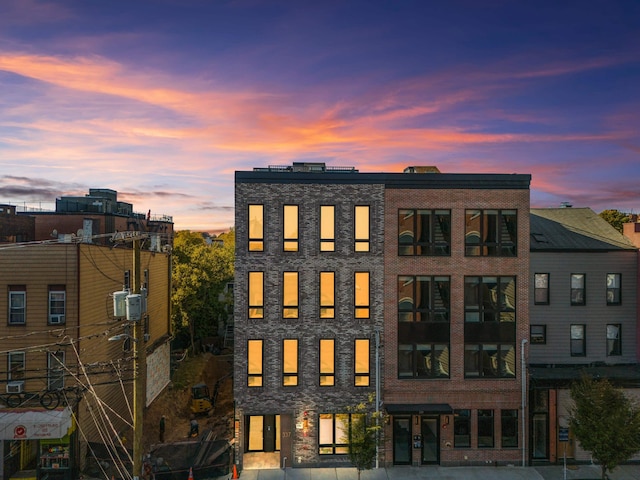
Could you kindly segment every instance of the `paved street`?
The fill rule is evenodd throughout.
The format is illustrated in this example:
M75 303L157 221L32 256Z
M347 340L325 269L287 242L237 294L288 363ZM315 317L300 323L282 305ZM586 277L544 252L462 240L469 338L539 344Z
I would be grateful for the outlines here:
M566 472L566 477L562 466L523 467L441 467L437 466L429 467L396 467L387 469L381 468L361 472L361 480L415 480L422 479L445 480L485 480L489 479L506 480L569 480L600 479L600 467L589 465L571 465ZM288 468L284 470L280 469L246 470L241 472L240 479L245 480L357 480L357 471L353 468ZM610 480L640 480L640 465L625 465L617 468L610 476Z

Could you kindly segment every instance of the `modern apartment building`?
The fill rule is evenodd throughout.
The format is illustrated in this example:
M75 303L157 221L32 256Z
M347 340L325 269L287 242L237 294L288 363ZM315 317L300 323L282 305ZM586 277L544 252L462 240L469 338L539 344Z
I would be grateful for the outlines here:
M137 347L139 363L139 379L144 385L144 401L147 406L170 382L170 255L142 249L139 253L140 269L135 268L134 249L122 242L106 246L76 242L70 243L52 241L26 244L0 244L0 276L1 280L0 311L5 312L5 321L0 327L0 350L3 360L0 364L0 379L4 404L0 418L0 444L4 459L0 466L5 479L25 469L35 471L38 478L72 480L97 445L116 450L122 447L117 438L133 439L130 411L134 376L133 359ZM119 298L125 289L134 290L134 280L146 291L146 309L142 310L139 333L143 333L134 347L133 322L115 308L114 295Z
M590 209L566 207L531 209L530 344L529 348L531 448L529 453L532 461L555 462L566 458L589 462L590 454L581 450L568 426L570 401L569 385L584 374L597 378L607 378L630 395L640 396L640 369L637 362L638 340L638 251L634 244ZM569 441L558 441L562 429Z
M403 173L361 173L351 168L333 168L313 163L296 163L288 167L272 167L236 172L235 358L234 391L236 402L236 458L240 466L324 466L348 463L349 406L366 400L371 393L387 415L379 465L472 464L519 461L523 451L521 342L528 337L529 197L530 175L470 174L440 174L436 168L410 167Z

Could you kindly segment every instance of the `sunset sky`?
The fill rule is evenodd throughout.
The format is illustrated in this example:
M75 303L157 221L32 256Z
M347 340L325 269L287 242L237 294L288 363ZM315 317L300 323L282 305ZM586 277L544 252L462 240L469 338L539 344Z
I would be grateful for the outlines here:
M445 173L528 173L532 175L531 206L552 207L564 202L598 211L608 208L640 213L640 1L453 0L0 0L0 202L51 208L57 196L86 194L91 187L117 190L119 200L133 203L135 212L173 215L175 228L219 232L233 227L233 171L316 160L331 166L353 166L364 172L400 172L408 165L435 165Z

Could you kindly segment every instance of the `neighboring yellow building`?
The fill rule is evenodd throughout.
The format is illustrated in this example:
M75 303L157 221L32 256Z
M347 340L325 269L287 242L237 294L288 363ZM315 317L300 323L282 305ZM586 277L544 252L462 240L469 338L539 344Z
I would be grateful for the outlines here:
M133 281L137 275L142 296L146 290L146 313L141 314L140 341L134 345L146 355L140 355L140 377L145 384L144 406L149 405L170 382L170 311L171 261L169 253L148 250L148 242L142 240L139 269L134 266L134 252L130 242L114 243L110 246L80 243L0 244L0 287L5 293L0 295L0 310L7 319L0 323L0 379L0 438L4 460L0 466L0 475L9 479L21 470L33 470L32 477L71 480L77 478L78 471L94 451L132 449L132 424L134 363L133 322L114 314L114 293L134 288ZM125 446L120 442L123 437L129 439Z

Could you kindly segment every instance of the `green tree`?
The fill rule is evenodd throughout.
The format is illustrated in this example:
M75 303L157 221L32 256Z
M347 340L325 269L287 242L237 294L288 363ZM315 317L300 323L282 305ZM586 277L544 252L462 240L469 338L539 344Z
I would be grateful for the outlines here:
M213 243L208 244L202 234L186 230L176 232L173 245L172 288L172 322L174 331L177 337L188 336L192 351L194 351L196 339L216 335L219 321L226 321L230 311L229 307L230 299L222 295L226 284L233 281L234 265L235 236L233 231L218 236Z
M349 451L348 456L352 464L356 467L359 480L362 471L367 470L372 468L376 457L379 438L379 434L382 430L383 416L381 412L374 411L375 405L375 398L373 394L370 394L367 401L347 408L347 410L351 415L351 425L349 435Z
M623 233L623 224L631 221L630 214L621 212L615 209L607 209L600 212L599 216L605 220L620 232Z
M640 450L640 410L635 402L625 396L622 389L614 387L608 380L604 379L595 380L585 375L581 380L573 383L571 387L571 395L574 405L570 410L569 424L579 442L584 450L591 452L592 456L601 466L602 480L607 479L607 472L611 472L616 466L630 458Z

